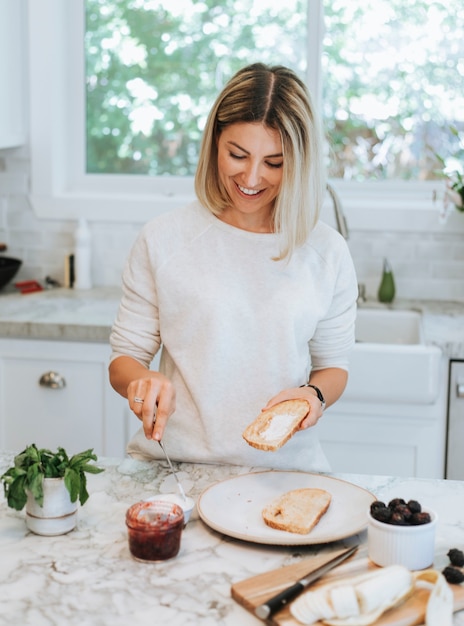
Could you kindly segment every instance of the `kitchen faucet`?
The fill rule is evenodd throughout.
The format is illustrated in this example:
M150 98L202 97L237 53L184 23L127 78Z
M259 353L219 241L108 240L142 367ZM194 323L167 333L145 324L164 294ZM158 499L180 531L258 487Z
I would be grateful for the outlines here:
M327 183L327 189L331 197L336 220L337 228L338 232L346 239L348 239L348 228L345 215L344 215L340 199L337 193L330 183Z

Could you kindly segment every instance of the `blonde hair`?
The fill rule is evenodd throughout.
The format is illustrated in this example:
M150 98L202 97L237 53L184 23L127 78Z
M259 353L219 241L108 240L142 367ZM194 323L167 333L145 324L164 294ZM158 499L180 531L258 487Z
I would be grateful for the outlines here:
M230 79L216 100L209 114L203 136L195 179L195 192L200 202L218 217L230 203L230 199L219 178L217 140L224 128L232 124L245 122L254 123L259 122L268 127L279 131L281 139L284 158L281 188L275 202L273 218L274 231L282 235L282 244L279 259L290 258L295 249L305 243L319 217L326 185L323 163L321 129L309 92L301 79L291 70L282 66L268 66L257 62L240 70Z

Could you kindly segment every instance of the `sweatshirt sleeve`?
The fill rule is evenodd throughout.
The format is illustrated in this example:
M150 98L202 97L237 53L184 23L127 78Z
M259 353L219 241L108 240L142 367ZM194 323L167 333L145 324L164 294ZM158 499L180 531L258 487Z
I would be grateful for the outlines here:
M130 356L148 368L161 344L155 272L149 255L147 237L147 229L144 227L137 238L130 252L122 277L122 289L123 293L115 322L110 335L110 343L112 350L111 361L120 356Z
M316 330L310 342L310 349L312 369L317 370L333 367L348 370L350 353L355 343L355 325L358 290L356 273L352 259L345 241L343 241L339 257L334 266L335 270L333 296L325 317L319 321Z

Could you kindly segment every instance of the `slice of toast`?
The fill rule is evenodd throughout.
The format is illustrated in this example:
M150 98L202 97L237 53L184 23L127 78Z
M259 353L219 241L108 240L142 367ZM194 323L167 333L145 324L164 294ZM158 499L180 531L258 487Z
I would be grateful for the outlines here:
M258 449L266 451L275 451L286 443L298 429L303 419L308 415L310 408L309 402L304 399L294 399L281 402L264 411L252 422L247 427L243 432L242 435L249 445Z
M313 488L301 488L284 493L268 505L262 511L262 515L265 523L269 526L276 529L301 534L308 534L318 523L329 507L332 499L331 494L323 489Z

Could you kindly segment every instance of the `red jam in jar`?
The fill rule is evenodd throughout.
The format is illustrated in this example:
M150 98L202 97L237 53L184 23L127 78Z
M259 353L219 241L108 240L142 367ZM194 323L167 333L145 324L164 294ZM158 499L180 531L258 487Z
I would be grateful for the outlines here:
M129 549L135 559L143 561L163 561L174 557L179 553L182 530L184 525L184 517L182 508L178 504L162 501L142 501L131 506L126 512L126 523L128 530Z

